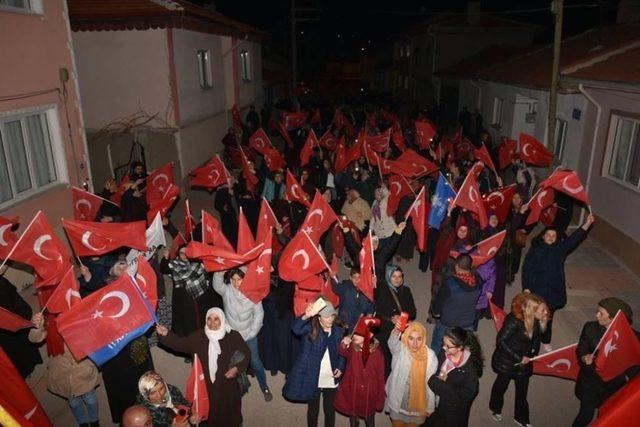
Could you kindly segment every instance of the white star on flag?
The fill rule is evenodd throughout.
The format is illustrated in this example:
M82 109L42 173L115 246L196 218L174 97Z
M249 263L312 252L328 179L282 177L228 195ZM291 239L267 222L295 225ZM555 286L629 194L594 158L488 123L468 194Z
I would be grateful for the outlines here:
M224 264L226 260L223 258L219 256L216 259L215 257L215 261L220 264Z
M303 230L308 234L312 234L313 232L313 228L312 226L308 226Z
M263 274L264 272L264 270L262 266L258 266L255 271L256 271L257 274Z
M100 317L103 317L103 312L99 310L97 310L93 313L92 318L92 319L96 319Z

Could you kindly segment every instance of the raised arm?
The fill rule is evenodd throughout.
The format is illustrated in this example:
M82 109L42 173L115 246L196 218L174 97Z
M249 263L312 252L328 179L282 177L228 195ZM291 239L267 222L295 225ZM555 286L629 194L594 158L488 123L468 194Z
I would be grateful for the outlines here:
M219 295L224 296L228 290L228 286L224 283L224 272L215 272L213 276L213 280L212 285L214 289Z

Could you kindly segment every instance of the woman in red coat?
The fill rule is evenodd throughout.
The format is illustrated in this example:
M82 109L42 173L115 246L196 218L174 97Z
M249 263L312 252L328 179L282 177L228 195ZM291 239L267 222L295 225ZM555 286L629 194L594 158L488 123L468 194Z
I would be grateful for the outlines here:
M367 316L359 319L352 337L346 336L338 347L338 353L346 359L347 363L346 369L338 390L334 405L337 410L350 418L350 426L355 427L359 426L359 419L364 418L366 427L374 426L375 413L383 410L385 399L385 370L384 355L379 346L379 342L374 338L369 328L381 324L379 319Z

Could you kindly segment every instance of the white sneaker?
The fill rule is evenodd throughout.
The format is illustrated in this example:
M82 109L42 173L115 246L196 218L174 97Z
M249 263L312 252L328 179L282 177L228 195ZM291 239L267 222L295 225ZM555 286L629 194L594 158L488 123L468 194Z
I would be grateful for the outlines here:
M549 344L542 344L542 348L545 353L547 353L553 351L553 347Z
M523 427L532 427L532 425L530 423L524 424L514 419L514 423L518 426Z
M499 422L500 422L504 419L503 418L502 414L498 413L491 412L491 417L494 421Z

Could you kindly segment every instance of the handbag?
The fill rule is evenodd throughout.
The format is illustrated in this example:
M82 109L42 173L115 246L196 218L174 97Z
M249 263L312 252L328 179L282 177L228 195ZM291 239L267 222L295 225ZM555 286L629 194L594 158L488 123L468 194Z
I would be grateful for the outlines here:
M241 396L243 396L248 393L251 384L248 378L246 371L243 371L236 376L238 383L240 388ZM236 350L231 357L228 369L232 368L244 360L245 357L244 354L237 350Z

